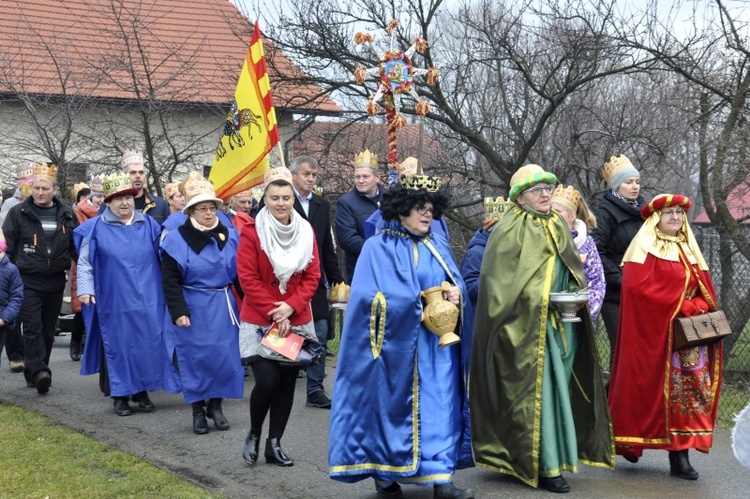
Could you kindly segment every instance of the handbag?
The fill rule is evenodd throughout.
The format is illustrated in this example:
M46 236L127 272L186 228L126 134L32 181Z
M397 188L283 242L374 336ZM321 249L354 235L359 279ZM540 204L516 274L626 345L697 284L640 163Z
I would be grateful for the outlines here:
M673 328L674 333L673 340L673 349L678 350L692 347L702 345L712 344L721 340L732 333L730 326L723 311L720 310L687 317L679 317L674 319Z
M324 357L325 348L318 340L316 334L310 334L303 328L292 327L292 331L303 337L303 342L296 359L293 361L261 343L263 337L269 333L270 329L264 332L261 328L257 328L258 340L258 348L257 352L260 357L288 364L308 366L309 365L316 365L320 363Z

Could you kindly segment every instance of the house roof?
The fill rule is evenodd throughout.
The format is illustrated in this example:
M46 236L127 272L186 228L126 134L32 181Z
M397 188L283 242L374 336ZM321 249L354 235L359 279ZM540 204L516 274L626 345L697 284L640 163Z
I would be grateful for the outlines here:
M0 92L52 95L85 95L99 98L132 100L147 97L150 87L156 100L176 102L223 105L231 101L252 33L252 24L227 0L3 0L0 4ZM264 39L275 107L282 109L319 114L340 114L341 110L318 86L296 80L304 75L289 59Z
M748 218L741 223L746 225L750 225L750 174L743 182L733 189L727 197L727 206L732 216L736 220L743 218ZM694 224L711 224L705 209L697 215L693 221Z

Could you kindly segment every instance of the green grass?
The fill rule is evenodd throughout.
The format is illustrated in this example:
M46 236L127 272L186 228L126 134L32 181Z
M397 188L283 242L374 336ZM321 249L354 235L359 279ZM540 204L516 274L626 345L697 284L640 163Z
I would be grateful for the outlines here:
M53 423L43 415L0 403L0 451L2 464L0 468L0 490L5 497L90 497L95 498L118 497L154 497L187 498L223 497L198 487L175 475L159 469L140 459L109 447L77 432Z

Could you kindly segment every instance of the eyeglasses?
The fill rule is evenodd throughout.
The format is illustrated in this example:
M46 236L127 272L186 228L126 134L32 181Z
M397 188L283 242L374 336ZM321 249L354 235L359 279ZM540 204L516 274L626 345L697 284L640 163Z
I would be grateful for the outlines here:
M554 190L555 186L545 185L538 185L534 187L523 191L523 194L529 193L535 196L539 197L544 192L551 194Z
M195 211L199 213L204 214L208 212L212 212L212 213L217 211L217 209L216 205L210 205L197 208L195 208Z
M434 207L428 207L425 206L421 207L417 207L416 210L419 215L425 215L428 211L430 214L434 214Z
M684 212L681 208L677 208L675 209L663 209L662 211L662 215L669 217L673 216L674 215L680 217L684 216Z

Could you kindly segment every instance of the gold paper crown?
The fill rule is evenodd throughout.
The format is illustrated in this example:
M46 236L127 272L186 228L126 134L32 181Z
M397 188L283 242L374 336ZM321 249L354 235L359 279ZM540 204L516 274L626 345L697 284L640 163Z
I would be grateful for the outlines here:
M170 198L179 192L179 183L174 182L176 183L167 183L164 187L164 195L167 200L172 199Z
M493 198L491 197L484 197L485 221L496 221L501 219L506 213L510 206L509 202L502 197Z
M283 167L269 168L265 174L264 179L264 186L266 186L272 182L281 180L293 184L293 179L292 174L288 168L281 166Z
M560 183L555 189L552 195L550 202L562 205L572 213L576 213L581 193L572 186L563 187Z
M350 286L344 283L339 283L331 286L329 293L329 302L334 303L347 303L349 299L350 291Z
M415 190L422 189L431 192L438 192L441 186L441 179L438 177L434 177L426 175L402 175L400 178L400 182L402 187Z
M111 176L104 176L102 182L105 198L122 191L133 188L128 174L124 173L115 173Z
M33 162L25 162L17 165L16 169L17 179L20 181L32 177L34 171L35 163Z
M211 197L215 197L215 190L213 185L207 180L202 178L193 180L194 179L187 180L184 185L185 195L188 201L195 196L203 194Z
M603 171L605 181L609 184L615 175L620 171L626 168L634 168L630 160L624 155L617 156L613 156L604 164Z
M79 183L74 184L70 191L73 199L76 199L79 191L84 188L90 188L89 185L83 182L79 182Z
M373 154L367 149L363 152L355 155L355 168L361 168L365 167L370 168L377 171L378 167L378 162L377 155Z
M103 194L104 192L103 181L104 177L102 175L98 175L91 178L90 187L92 191L92 194Z
M33 170L33 181L45 181L53 183L57 183L57 177L58 171L57 167L53 164L41 163L35 163Z
M143 154L141 151L132 150L128 150L123 153L121 160L121 165L123 169L127 169L133 165L137 165L144 166L145 162Z

